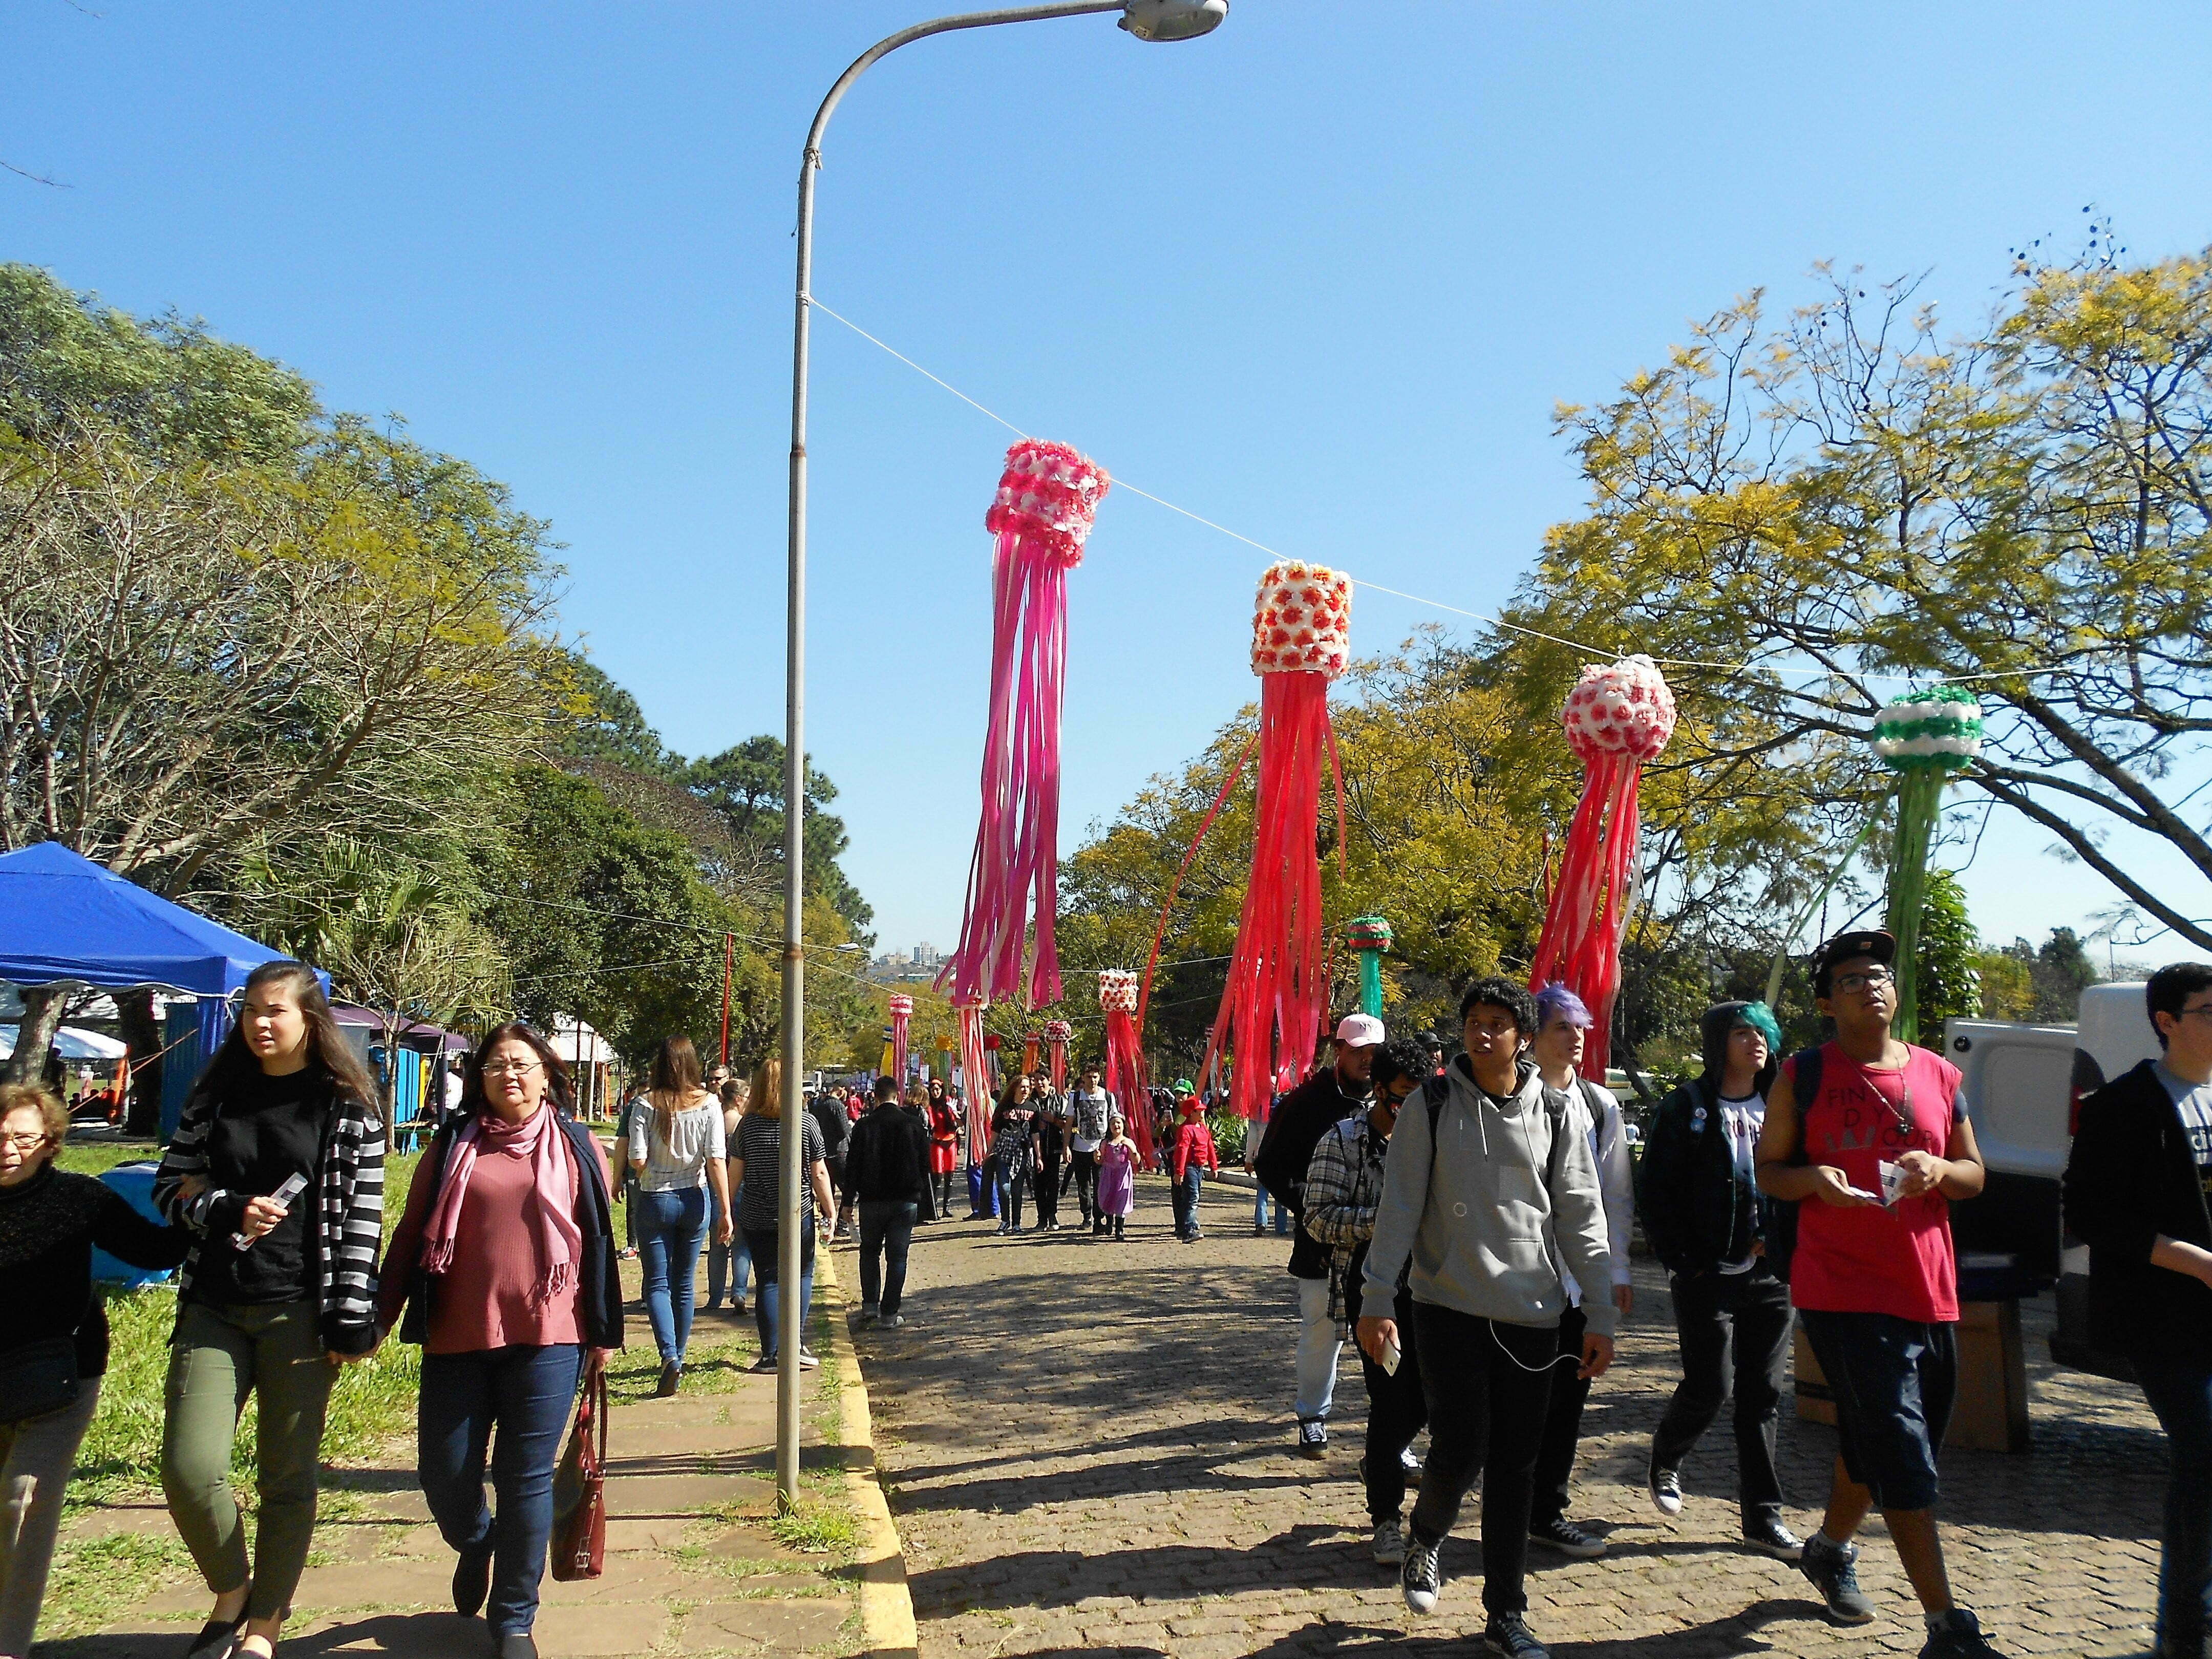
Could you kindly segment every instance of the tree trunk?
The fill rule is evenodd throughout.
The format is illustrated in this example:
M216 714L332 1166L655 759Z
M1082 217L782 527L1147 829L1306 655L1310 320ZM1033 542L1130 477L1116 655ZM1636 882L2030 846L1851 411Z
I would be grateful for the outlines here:
M24 988L20 991L23 1009L12 1056L0 1066L0 1083L36 1084L42 1080L48 1053L65 1012L70 992L64 988Z
M118 992L114 994L122 1037L129 1046L131 1071L129 1098L125 1106L125 1131L132 1136L159 1136L166 1062L165 1034L155 1017L152 990L147 987Z

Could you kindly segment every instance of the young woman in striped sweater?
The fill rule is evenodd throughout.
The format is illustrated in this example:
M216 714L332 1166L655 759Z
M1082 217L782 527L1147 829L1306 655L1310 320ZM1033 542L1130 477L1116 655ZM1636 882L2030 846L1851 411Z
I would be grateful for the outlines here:
M161 1473L171 1515L216 1602L188 1659L266 1659L274 1647L310 1549L325 1407L337 1364L365 1357L376 1345L377 1254L381 1237L384 1130L374 1085L338 1029L313 971L294 961L258 968L246 983L237 1023L194 1087L155 1180L155 1204L194 1236L179 1278L179 1310L167 1380ZM228 1474L238 1415L248 1391L258 1395L257 1531L252 1565Z

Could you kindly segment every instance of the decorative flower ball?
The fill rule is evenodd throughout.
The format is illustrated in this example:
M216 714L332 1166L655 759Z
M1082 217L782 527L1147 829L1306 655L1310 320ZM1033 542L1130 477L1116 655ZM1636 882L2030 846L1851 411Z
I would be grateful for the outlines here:
M1395 939L1392 927L1386 919L1379 915L1368 915L1353 919L1347 926L1347 935L1352 948L1356 951L1388 951Z
M893 994L888 1000L889 1012L891 1017L896 1018L910 1017L914 1012L915 1005L912 996L902 994Z
M1105 470L1067 446L1025 438L1010 447L996 497L986 517L987 528L995 534L1010 533L1043 543L1067 568L1079 563L1084 545L1091 529L1097 503L1109 490L1110 480Z
M1320 672L1331 680L1340 676L1349 664L1348 629L1352 582L1347 574L1301 561L1281 561L1269 567L1260 580L1256 595L1252 664L1254 673Z
M1650 657L1638 653L1608 664L1587 666L1562 709L1562 723L1570 744L1586 763L1607 756L1625 756L1640 762L1656 757L1669 742L1677 714L1674 697L1657 666Z
M1961 686L1942 685L1894 700L1879 710L1870 741L1878 754L1889 767L1900 771L1954 771L1965 769L1980 754L1984 733L1983 714L1977 697Z
M1049 1043L1065 1045L1072 1040L1073 1034L1072 1024L1064 1019L1054 1019L1046 1023L1042 1029L1043 1038Z
M1137 1007L1140 977L1133 970L1109 969L1098 972L1098 1000L1103 1010L1135 1014Z

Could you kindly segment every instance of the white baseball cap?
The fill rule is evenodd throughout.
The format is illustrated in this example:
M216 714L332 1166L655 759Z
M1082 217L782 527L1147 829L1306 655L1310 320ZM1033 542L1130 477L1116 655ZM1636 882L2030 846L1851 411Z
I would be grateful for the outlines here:
M1352 1013L1346 1016L1340 1023L1334 1033L1334 1040L1340 1045L1364 1048L1382 1044L1387 1038L1382 1021L1366 1013Z

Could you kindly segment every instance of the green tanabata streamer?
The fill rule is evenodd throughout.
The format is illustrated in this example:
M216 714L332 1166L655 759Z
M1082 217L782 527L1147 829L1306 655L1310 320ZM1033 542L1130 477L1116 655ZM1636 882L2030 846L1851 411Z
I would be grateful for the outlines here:
M1960 687L1946 685L1911 694L1886 705L1878 714L1871 740L1883 763L1899 774L1897 815L1886 926L1899 942L1895 965L1899 1003L1892 1030L1905 1042L1917 1041L1917 947L1924 898L1929 848L1941 804L1942 789L1949 775L1970 765L1980 751L1984 730L1981 710L1975 696Z
M1347 933L1351 947L1358 956L1360 963L1360 999L1362 1012L1379 1018L1382 1013L1383 988L1381 969L1381 955L1391 946L1394 936L1390 924L1379 915L1355 918L1348 924Z

